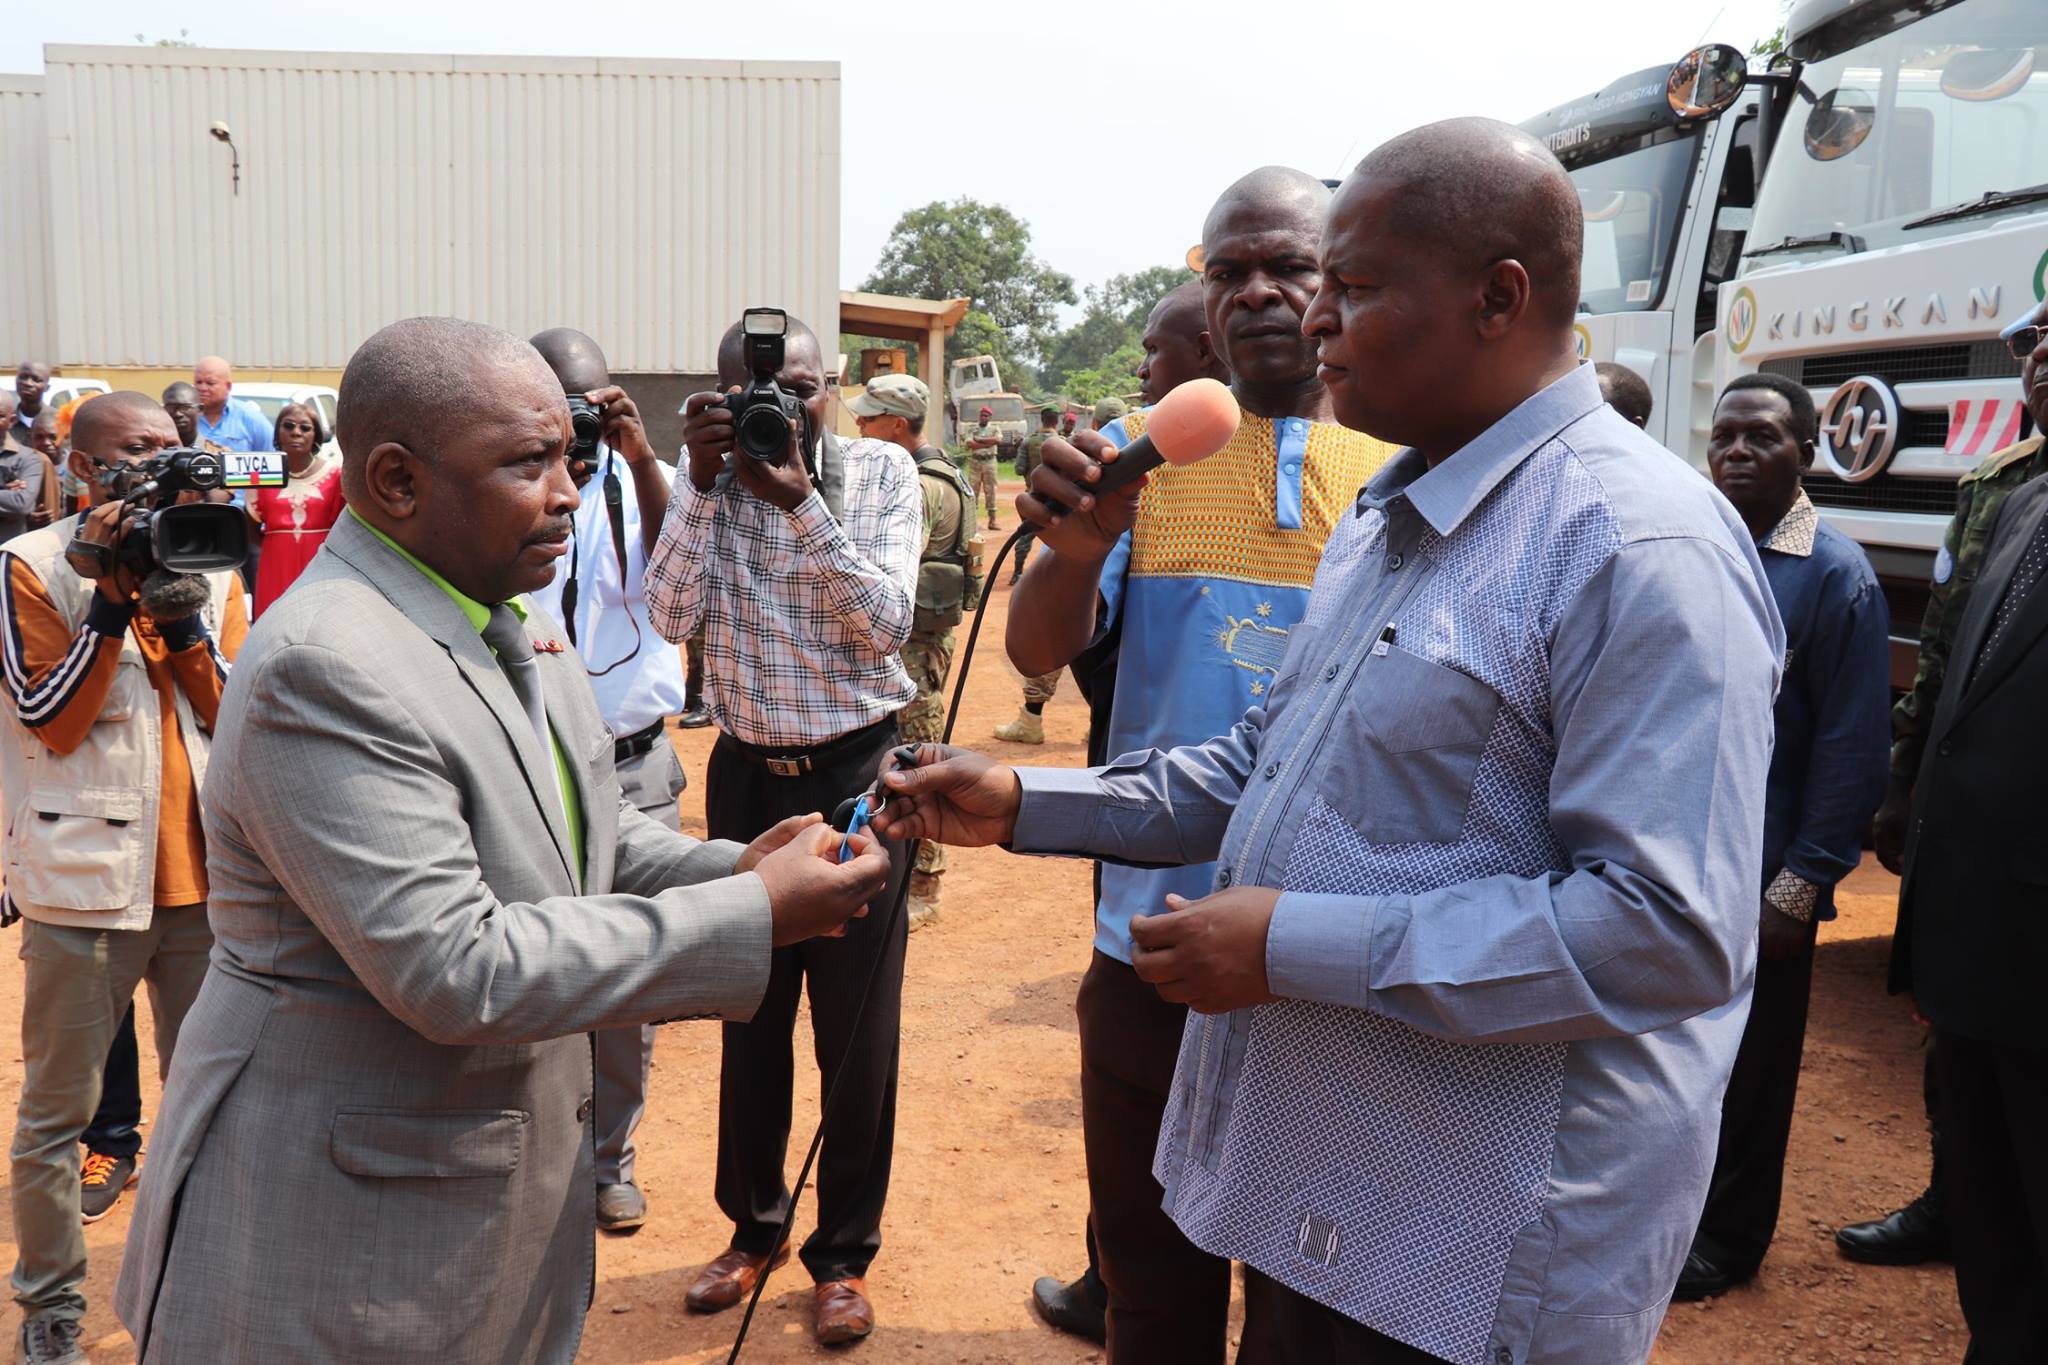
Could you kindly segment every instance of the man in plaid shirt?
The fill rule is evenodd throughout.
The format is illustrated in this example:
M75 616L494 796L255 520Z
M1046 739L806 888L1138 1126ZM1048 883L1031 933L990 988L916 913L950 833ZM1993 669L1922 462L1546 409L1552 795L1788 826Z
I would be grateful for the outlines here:
M895 715L917 692L898 655L912 628L917 573L924 535L922 495L914 463L902 446L865 438L842 443L825 429L826 388L819 345L810 329L791 317L778 384L804 405L785 463L770 466L735 449L733 416L710 392L693 395L685 405L686 478L679 479L644 583L651 620L665 638L678 643L703 626L708 710L720 732L705 774L709 837L753 837L787 816L826 810L868 785L898 737ZM817 1058L826 1077L845 1066L848 1092L828 1126L819 1170L817 1227L800 1252L814 1280L815 1331L826 1344L857 1340L873 1329L863 1278L877 1248L892 1156L905 921L888 917L911 845L896 846L890 888L839 937L775 951L769 987L752 1021L724 1025L715 1198L735 1228L730 1246L705 1268L686 1299L694 1311L715 1312L739 1301L789 1253L768 1258L791 1197L783 1176L793 1082L792 1037L797 1002L808 978ZM719 346L719 384L727 392L750 379L737 323ZM878 956L884 963L865 1017L855 1024L861 990Z

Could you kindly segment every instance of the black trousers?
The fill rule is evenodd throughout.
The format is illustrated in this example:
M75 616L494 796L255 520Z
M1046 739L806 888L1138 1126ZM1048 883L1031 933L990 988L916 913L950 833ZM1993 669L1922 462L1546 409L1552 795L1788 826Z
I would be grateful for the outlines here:
M1758 962L1751 1010L1724 1099L1716 1164L1694 1246L1703 1256L1738 1279L1752 1276L1763 1261L1775 1231L1781 1205L1784 1167L1795 1106L1808 1015L1817 926L1809 926L1803 950L1791 958Z
M1945 1175L1958 1296L1971 1336L1964 1365L2037 1365L2048 1358L2048 1137L2048 1052L1976 1042L1936 1029L1935 1050L1943 1141L1948 1159Z
M1936 1212L1945 1218L1947 1209L1947 1163L1940 1116L1938 1071L1932 1037L1925 1044L1926 1053L1923 1077L1923 1096L1929 1128L1930 1150L1930 1174L1927 1194Z
M735 1226L733 1245L756 1255L769 1252L791 1201L784 1169L790 1133L794 1071L792 1034L800 993L809 993L820 1096L842 1065L846 1070L838 1105L827 1126L816 1174L817 1227L801 1248L801 1259L816 1281L863 1276L880 1244L880 1226L891 1170L898 1076L899 1033L907 919L889 914L910 862L910 845L892 847L890 884L865 917L851 921L843 938L820 938L774 951L767 990L751 1022L723 1024L715 1195L720 1208ZM892 722L874 728L874 738L797 777L777 777L722 735L710 757L706 773L707 826L710 837L749 841L787 816L833 809L869 784L898 735ZM879 957L882 966L865 1014L856 1022L862 991Z
M104 1066L101 1097L93 1120L81 1138L87 1150L117 1158L137 1156L141 1149L140 1125L142 1104L139 1080L139 1050L135 1029L134 1010L132 1001L108 1049Z
M1240 1365L1251 1357L1255 1337L1264 1343L1259 1360L1294 1365L1440 1365L1441 1358L1393 1339L1304 1296L1247 1265L1245 1349Z
M1231 1263L1195 1247L1162 1208L1163 1192L1151 1168L1186 1019L1187 1006L1167 1003L1127 965L1097 950L1080 986L1076 1005L1081 1041L1083 1130L1095 1257L1106 1290L1108 1359L1116 1365L1173 1362L1177 1365L1221 1365L1226 1353Z

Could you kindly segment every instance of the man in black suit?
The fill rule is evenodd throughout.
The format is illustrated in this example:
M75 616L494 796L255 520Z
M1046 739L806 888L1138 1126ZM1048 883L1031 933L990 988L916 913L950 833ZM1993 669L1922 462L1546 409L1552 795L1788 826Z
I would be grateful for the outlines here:
M2010 495L1998 515L1974 596L1963 618L1916 787L1891 970L1892 989L1911 992L1919 1010L1933 1025L1940 1125L1953 1149L1949 1215L1961 1305L1972 1334L1968 1365L2048 1361L2048 1117L2048 1034L2041 1028L2038 1003L2048 952L2048 852L2040 821L2048 800L2048 721L2040 701L2048 692L2048 480L2037 480ZM2023 357L2021 387L2030 407L2048 396L2048 331L2030 324L2007 333L2013 351Z

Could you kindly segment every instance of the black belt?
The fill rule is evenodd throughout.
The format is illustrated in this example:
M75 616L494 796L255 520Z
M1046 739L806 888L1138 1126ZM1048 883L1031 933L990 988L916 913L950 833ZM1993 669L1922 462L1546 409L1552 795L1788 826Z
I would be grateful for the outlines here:
M651 751L664 736L665 720L657 720L644 730L615 739L615 762L623 762Z
M763 767L776 776L791 778L805 775L851 752L878 742L885 732L893 731L897 722L893 715L831 740L810 746L762 746L746 743L722 731L718 743L729 746L737 755Z

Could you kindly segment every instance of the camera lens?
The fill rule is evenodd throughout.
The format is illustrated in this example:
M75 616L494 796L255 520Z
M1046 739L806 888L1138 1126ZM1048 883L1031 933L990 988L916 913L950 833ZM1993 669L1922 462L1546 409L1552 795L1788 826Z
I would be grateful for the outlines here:
M736 424L736 439L741 450L756 461L776 465L784 463L787 457L791 438L789 426L779 407L770 403L757 403L749 406L741 413Z

